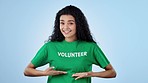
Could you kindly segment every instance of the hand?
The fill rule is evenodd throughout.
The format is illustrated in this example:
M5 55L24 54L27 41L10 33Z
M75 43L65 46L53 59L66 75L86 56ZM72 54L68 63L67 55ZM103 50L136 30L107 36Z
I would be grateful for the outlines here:
M45 76L53 75L57 75L66 74L68 73L64 71L60 71L54 70L54 67L50 67L48 68L44 71L43 72Z
M76 78L74 79L76 80L81 78L90 77L90 72L84 72L80 73L76 73L71 76Z

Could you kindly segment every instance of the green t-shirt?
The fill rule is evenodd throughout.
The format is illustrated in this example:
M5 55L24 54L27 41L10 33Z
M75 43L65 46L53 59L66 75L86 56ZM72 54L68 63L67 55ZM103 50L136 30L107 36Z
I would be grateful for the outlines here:
M86 78L83 78L76 80L72 76L72 74L81 72L85 72L92 71L92 64L94 64L98 65L102 68L105 68L109 63L109 62L102 51L96 43L82 41L78 41L68 42L64 40L65 41L59 42L48 42L43 45L37 53L36 55L31 62L35 67L39 67L44 65L48 63L50 66L54 66L55 68L55 70L66 71L67 73L68 74L53 76L49 76L48 78L48 82L46 83L91 83L91 79L90 77Z

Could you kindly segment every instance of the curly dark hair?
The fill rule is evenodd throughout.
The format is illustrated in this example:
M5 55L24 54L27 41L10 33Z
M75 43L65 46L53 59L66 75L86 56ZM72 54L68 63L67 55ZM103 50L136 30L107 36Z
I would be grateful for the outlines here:
M55 21L54 24L54 29L52 34L49 38L48 41L63 41L65 38L61 32L60 29L60 16L63 15L71 15L75 18L76 26L76 34L77 40L90 42L94 42L95 44L95 41L94 41L89 29L89 26L87 22L86 18L83 13L80 9L74 6L70 5L71 6L67 6L60 10L59 11L56 15Z

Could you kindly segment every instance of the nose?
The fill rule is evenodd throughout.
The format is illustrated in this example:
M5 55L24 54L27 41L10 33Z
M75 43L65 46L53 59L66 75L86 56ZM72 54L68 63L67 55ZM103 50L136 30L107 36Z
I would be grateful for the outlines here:
M69 29L69 28L68 24L65 24L64 27L64 29Z

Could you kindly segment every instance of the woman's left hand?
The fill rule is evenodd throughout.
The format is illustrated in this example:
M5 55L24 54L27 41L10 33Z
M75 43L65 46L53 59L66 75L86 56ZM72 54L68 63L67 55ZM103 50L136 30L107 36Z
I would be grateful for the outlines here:
M74 79L76 80L81 78L90 77L90 72L84 72L80 73L76 73L71 76L76 78Z

